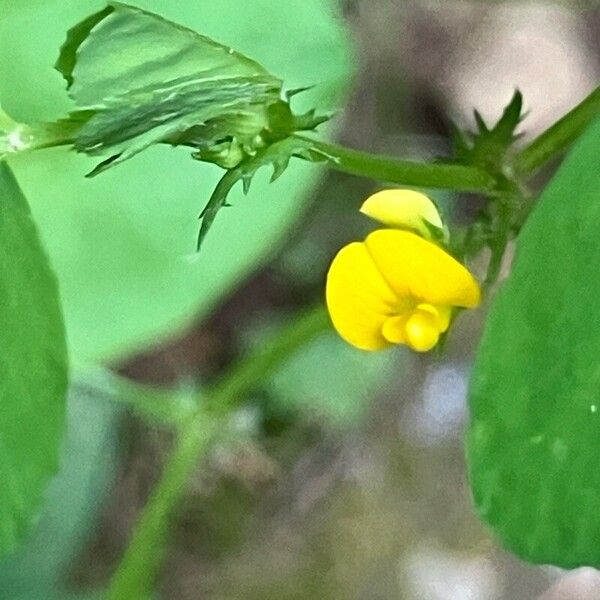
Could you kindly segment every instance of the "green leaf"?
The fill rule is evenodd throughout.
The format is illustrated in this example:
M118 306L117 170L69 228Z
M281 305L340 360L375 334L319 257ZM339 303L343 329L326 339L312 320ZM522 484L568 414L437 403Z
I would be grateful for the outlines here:
M501 147L507 147L515 141L519 135L515 133L518 126L524 117L522 113L523 98L521 93L517 88L510 102L505 108L501 117L495 127L491 130L488 140Z
M74 140L74 147L80 152L111 155L92 174L125 161L154 143L163 142L174 144L189 143L189 129L197 147L209 147L227 137L240 139L242 147L252 147L253 141L269 124L267 118L269 104L279 101L282 84L259 64L230 48L156 15L128 5L112 2L107 8L86 18L69 31L56 66L68 83L69 93L79 109L90 116ZM240 125L225 131L223 125Z
M73 374L69 393L68 428L61 449L60 470L47 489L39 519L29 533L25 542L15 553L0 559L0 588L3 597L18 600L75 600L65 589L67 580L74 564L94 534L119 467L120 450L118 428L123 412L116 402L114 383L108 372Z
M227 218L217 218L199 256L194 255L199 212L222 174L215 166L190 160L188 149L153 146L122 167L88 180L81 176L94 168L96 160L61 148L25 153L9 159L28 199L60 281L71 356L80 360L113 360L172 336L195 319L202 319L253 270L275 252L291 226L303 211L322 169L299 161L272 185L259 171L246 198L240 186L231 192ZM317 105L325 109L337 108L350 77L351 57L348 32L336 11L337 0L307 0L282 4L267 0L221 0L214 2L191 0L142 0L139 5L251 55L271 72L283 77L290 89L315 84L313 89L293 98L295 110L306 111ZM13 119L28 123L50 121L73 110L64 91L65 81L51 66L68 24L76 23L103 6L98 0L20 2L17 7L12 0L0 0L0 102Z
M600 472L597 465L600 450L600 313L597 302L600 297L600 246L597 239L600 228L600 120L586 132L547 187L521 233L512 272L493 303L473 373L470 392L471 421L468 436L468 455L471 483L477 511L508 548L526 560L571 568L581 565L600 567Z
M243 79L232 79L226 81L194 82L177 88L176 92L171 88L127 94L114 102L107 102L107 108L94 115L86 122L78 133L73 144L76 150L92 155L109 153L110 157L93 170L89 175L95 175L134 156L154 143L164 142L173 145L185 144L200 148L209 148L226 138L241 139L241 147L245 150L247 146L251 154L254 150L253 142L268 125L265 106L274 101L272 84L268 81L255 81L251 83Z
M127 5L112 3L105 9L86 18L70 30L56 65L68 84L69 92L80 109L67 120L80 126L72 142L76 150L90 155L109 154L89 175L93 176L132 157L153 144L160 142L197 148L195 158L215 163L226 168L234 167L246 158L252 159L259 149L300 129L313 129L329 117L315 117L314 111L298 117L292 115L288 99L303 90L293 90L287 94L288 103L281 99L282 82L271 75L259 64L230 48L154 14Z
M79 109L104 109L108 100L113 101L139 90L162 90L193 83L221 81L226 84L228 79L246 78L250 81L269 79L275 88L281 88L281 82L272 76L258 63L228 47L157 15L129 5L111 2L107 8L85 19L70 30L56 65L69 84L69 92Z
M0 296L2 303L0 314L0 329L2 336L0 346L0 399L2 411L0 424L0 552L12 550L20 541L38 510L46 486L58 467L58 454L65 421L65 399L67 384L67 363L64 331L56 282L38 238L27 203L7 165L0 162Z
M70 89L74 82L73 73L77 60L77 53L81 45L89 35L92 29L107 16L113 12L114 7L108 4L104 9L93 14L84 19L68 31L66 40L62 47L58 58L55 64L55 68L60 72L65 79ZM110 54L105 57L110 59Z

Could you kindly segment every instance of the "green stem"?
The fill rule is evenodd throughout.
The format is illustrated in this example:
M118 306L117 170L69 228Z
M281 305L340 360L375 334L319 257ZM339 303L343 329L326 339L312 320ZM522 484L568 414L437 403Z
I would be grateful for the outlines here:
M353 150L340 145L311 140L315 148L328 157L328 164L332 169L347 173L371 178L376 180L413 186L475 192L486 194L494 193L497 183L494 177L485 171L476 167L449 163L425 163L398 159L394 157ZM516 161L519 172L525 175L531 174L555 157L561 154L575 141L594 118L600 114L600 86L574 108L517 154Z
M17 122L4 112L0 106L0 160L15 153L72 144L76 133L82 124L82 120L74 118L61 120L54 123L42 123L35 126Z
M518 170L523 174L531 174L555 157L563 153L581 134L594 118L600 115L600 87L598 87L579 104L534 140L515 157Z
M180 427L175 446L164 468L162 476L141 514L131 541L106 593L107 600L122 600L130 598L146 598L151 594L156 576L163 558L165 544L172 515L185 491L186 483L201 457L207 452L213 439L226 427L229 410L243 401L245 396L262 382L275 367L294 353L297 349L330 327L324 307L320 306L301 315L281 331L259 351L238 363L203 399L203 405L189 421Z
M178 427L192 419L202 402L197 392L185 386L178 390L164 389L141 385L128 379L106 371L99 370L102 374L104 388L109 381L112 392L111 396L114 402L125 407L132 413L149 422L162 426ZM83 381L89 378L91 371L90 367L86 367L86 376Z
M161 565L165 550L165 542L171 520L170 518L182 495L190 475L198 463L199 458L205 453L218 428L218 422L209 420L206 415L198 415L180 429L175 447L165 466L160 480L153 490L146 506L142 511L132 538L106 593L106 598L110 600L123 600L131 598L145 599L151 597L157 571Z
M485 171L475 167L449 163L426 163L400 159L384 155L378 155L347 148L343 146L315 140L310 140L314 148L328 158L328 166L332 169L381 181L419 187L447 189L458 191L486 193L493 193L496 187L496 181L494 177ZM310 139L302 136L296 136L305 139Z
M327 330L330 326L329 317L324 307L320 305L313 309L303 312L273 338L263 349L259 350L240 362L221 382L214 390L207 402L208 409L218 413L226 412L243 400L244 395L253 387L267 376L284 360L290 356L307 341L312 339L317 335Z

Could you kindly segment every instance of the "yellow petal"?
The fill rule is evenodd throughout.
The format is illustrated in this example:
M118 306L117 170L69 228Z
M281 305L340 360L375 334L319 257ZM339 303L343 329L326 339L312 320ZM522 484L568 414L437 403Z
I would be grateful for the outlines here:
M424 194L413 190L403 189L387 189L379 192L369 197L362 205L360 211L370 217L390 227L413 230L429 240L431 233L423 221L426 221L437 228L443 230L444 226L437 209L433 202Z
M405 344L406 340L405 329L407 320L410 315L410 313L397 316L389 317L384 323L382 329L382 333L385 339L394 344Z
M449 327L452 309L448 306L435 306L425 303L417 305L417 310L428 312L435 317L437 326L440 332L445 332Z
M437 317L429 311L421 310L416 310L409 318L406 322L405 329L405 334L408 345L414 350L420 352L425 352L432 349L437 343L439 339L439 330L437 324Z
M363 242L354 242L341 249L333 260L327 276L326 295L328 310L334 326L342 338L358 348L366 350L376 350L392 345L382 334L382 327L387 318L394 313L397 299L378 270Z
M409 294L419 303L447 306L476 307L480 301L480 289L478 283L465 267L438 246L408 231L390 230L376 230L366 238L365 244L371 257L385 280L396 295L401 298Z

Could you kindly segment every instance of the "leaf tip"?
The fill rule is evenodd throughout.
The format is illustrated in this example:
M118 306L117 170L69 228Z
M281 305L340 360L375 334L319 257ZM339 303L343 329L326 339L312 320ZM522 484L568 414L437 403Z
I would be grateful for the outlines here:
M68 30L66 39L60 49L59 55L53 67L66 79L68 89L73 85L74 79L73 74L77 60L77 53L80 47L96 25L104 19L116 9L112 2L103 9L87 17Z

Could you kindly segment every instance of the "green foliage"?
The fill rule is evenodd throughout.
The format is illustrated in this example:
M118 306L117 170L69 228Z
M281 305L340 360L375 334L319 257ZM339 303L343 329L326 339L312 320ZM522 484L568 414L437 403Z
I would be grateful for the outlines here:
M493 175L496 181L496 189L475 221L468 229L464 237L458 241L456 251L460 256L475 256L485 247L489 248L491 256L486 277L486 286L492 285L496 281L508 241L517 233L522 223L522 208L525 204L525 194L522 186L515 173L513 150L513 144L522 135L515 132L523 118L522 111L523 96L517 89L510 102L505 108L498 122L493 127L489 128L478 111L473 111L478 130L474 133L463 132L455 126L453 130L455 160L466 165L478 167Z
M74 149L90 155L111 154L88 175L92 176L128 159L157 142L195 147L194 158L215 163L234 172L225 176L204 211L198 246L206 234L219 208L224 205L229 181L243 179L245 193L257 168L266 163L272 163L276 169L272 181L284 171L292 153L310 159L307 143L288 139L298 129L313 129L328 117L316 117L313 111L299 117L293 115L288 102L281 99L282 83L257 63L232 49L141 9L112 2L107 8L85 19L69 31L56 65L68 84L70 94L80 110L70 119L81 124L73 139ZM287 99L301 91L293 90Z
M268 107L280 99L282 83L255 62L229 48L153 14L131 6L112 3L107 8L85 19L69 32L56 66L67 81L70 95L85 118L81 130L76 134L73 144L78 151L94 155L109 153L109 157L91 173L96 174L133 156L155 142L192 145L200 150L211 150L226 139L239 150L238 162L245 153L252 155L257 144L264 143L260 135L268 126Z
M119 103L144 91L170 92L176 95L180 88L191 84L221 82L226 88L230 79L243 79L249 82L269 82L276 92L281 89L281 81L273 77L258 63L230 48L157 15L133 6L112 2L104 9L86 18L70 30L55 66L67 81L70 95L80 109L103 110L112 99Z
M520 91L516 90L510 102L505 108L501 117L494 127L489 128L479 112L475 109L474 114L477 127L477 131L473 133L463 132L455 126L453 130L455 157L458 162L482 167L490 172L501 174L505 164L505 158L515 140L521 137L514 132L522 119L522 95Z
M473 374L470 393L471 421L468 436L468 454L471 483L478 512L493 529L507 547L529 561L571 567L582 565L600 566L600 476L596 465L600 447L600 313L598 309L600 282L598 232L600 228L600 155L598 151L600 124L598 120L577 144L543 194L520 235L512 273L492 305Z
M0 348L0 400L2 408L0 425L0 552L12 550L20 541L38 510L46 484L58 468L58 453L65 420L65 400L67 385L67 361L64 330L56 281L38 237L27 203L7 165L0 163L0 296L3 305L0 314L0 329L2 333Z
M208 198L220 175L213 166L185 160L186 151L163 146L150 149L119 169L111 169L101 177L86 181L81 175L94 167L89 158L59 149L17 156L10 161L26 192L59 277L72 356L79 360L107 360L119 357L161 339L189 323L192 318L206 316L213 307L275 248L295 218L300 214L319 170L301 163L271 186L259 173L247 198L243 199L242 190L234 190L227 201L235 205L228 218L217 221L199 256L193 257L199 206ZM145 0L138 4L242 51L282 77L291 88L313 83L317 86L293 99L299 110L306 111L313 106L335 107L346 84L350 70L349 47L342 21L335 16L334 1L311 0L283 5L266 0L205 2L186 0L175 3L164 0ZM66 24L77 22L99 8L98 3L88 0L69 4L55 0L33 7L28 2L12 8L0 22L0 52L12 60L0 62L0 92L3 105L15 119L29 123L50 121L72 109L65 101L64 82L50 67L57 49L64 40ZM73 72L77 81L79 66Z
M8 157L29 196L63 284L69 339L77 361L114 359L157 340L196 317L204 317L227 292L261 262L294 221L314 175L298 167L283 185L268 185L256 172L270 166L277 181L293 157L392 182L481 192L491 197L482 215L457 246L458 255L474 254L486 246L492 251L487 283L495 279L508 239L519 230L529 205L520 180L571 142L593 113L594 95L518 155L512 149L521 117L522 97L517 91L497 124L490 128L476 111L477 133L455 133L455 164L404 161L333 146L296 135L328 120L312 111L294 115L289 100L308 83L317 83L304 110L338 96L349 72L344 31L330 9L336 0L275 3L270 0L221 0L217 2L142 0L143 8L167 15L171 21L141 9L114 2L98 12L97 0L13 4L0 0L0 54L11 58L0 63L1 100L17 121L0 110L0 160ZM472 381L469 450L471 477L478 510L511 549L531 560L570 566L600 563L600 478L595 476L599 372L594 360L600 349L595 303L600 287L594 267L600 255L595 243L600 217L595 201L600 181L597 147L599 122L558 174L521 238L514 274L495 303ZM328 334L293 353L329 325L321 309L293 323L272 343L240 363L201 398L184 390L163 403L169 394L120 385L123 398L141 416L179 428L178 440L108 591L109 599L150 595L165 549L170 519L201 453L208 451L230 418L230 411L262 384L269 385L280 405L297 407L344 424L358 418L369 395L392 370L393 353L363 356ZM0 430L0 551L14 546L39 507L44 487L57 466L66 386L66 353L56 285L36 236L25 201L7 166L0 166L3 310L2 376L4 417ZM202 216L199 243L230 198L239 199L257 177L253 196L236 208L235 217L216 225L200 256L191 255L190 239L197 203L217 183ZM64 24L80 21L68 34L56 64L74 104L67 105L58 75L49 73L47 57L64 37ZM65 564L56 558L52 573L28 587L18 577L11 580L23 593L45 594ZM181 160L181 149L168 152L164 145L193 148L192 158L228 169L219 181L205 166ZM43 544L74 543L59 527L36 530ZM147 150L125 169L111 170L99 182L80 179L83 172L95 175ZM71 145L80 156L58 150L24 157L20 150ZM74 516L60 489L58 519ZM230 44L259 59L259 63L230 48ZM106 157L92 169L89 155ZM198 400L206 401L208 413L198 411ZM89 498L79 515L89 516ZM218 44L194 30L227 42ZM283 94L283 79L293 90Z
M15 553L0 560L0 597L13 600L83 600L84 596L72 596L65 591L65 580L77 557L85 546L99 519L118 464L117 424L123 412L112 401L112 379L103 373L91 376L87 373L83 376L74 376L69 397L68 429L61 447L61 468L45 492L45 500L40 510L40 517L29 533L26 541Z

